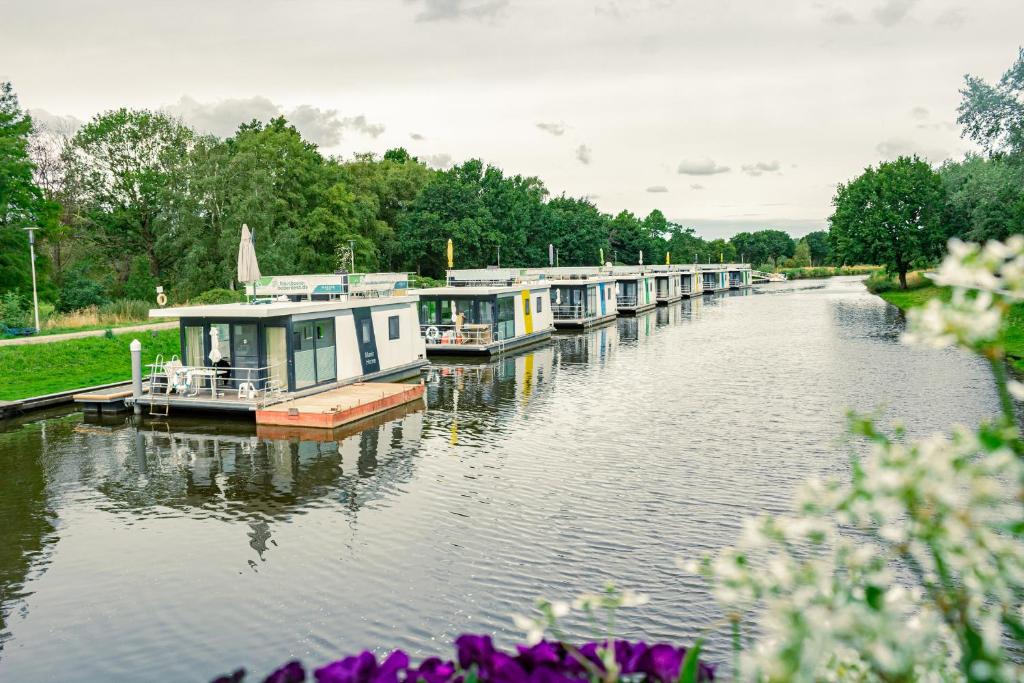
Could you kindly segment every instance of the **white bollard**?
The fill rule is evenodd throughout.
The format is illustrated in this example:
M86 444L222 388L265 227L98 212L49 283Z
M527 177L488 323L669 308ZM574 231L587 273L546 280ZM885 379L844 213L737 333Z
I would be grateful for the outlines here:
M141 356L142 344L138 339L134 339L130 344L131 360L132 384L132 389L134 401L134 412L137 416L141 414L141 408L139 401L142 396L142 371Z

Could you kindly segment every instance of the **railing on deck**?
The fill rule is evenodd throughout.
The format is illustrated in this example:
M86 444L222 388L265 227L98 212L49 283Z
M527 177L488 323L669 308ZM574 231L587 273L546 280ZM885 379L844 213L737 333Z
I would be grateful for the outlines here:
M211 366L185 366L175 357L165 362L159 356L155 362L147 365L150 369L149 380L149 394L154 397L159 396L200 399L225 399L260 405L282 398L287 392L286 378L281 380L283 364L255 367Z
M637 299L636 296L628 296L620 295L617 299L617 304L619 308L629 308L636 307L637 303Z
M465 323L457 330L455 325L420 325L421 334L428 344L486 345L493 342L492 325Z
M551 305L554 320L566 320L581 319L586 317L583 305L579 304L575 305Z

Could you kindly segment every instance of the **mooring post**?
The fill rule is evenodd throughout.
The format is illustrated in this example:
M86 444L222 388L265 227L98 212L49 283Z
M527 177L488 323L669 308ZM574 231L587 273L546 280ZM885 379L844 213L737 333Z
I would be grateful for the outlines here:
M142 396L142 369L141 356L142 344L138 339L134 339L130 344L131 360L132 384L132 390L134 402L134 414L141 415L141 407L139 401Z

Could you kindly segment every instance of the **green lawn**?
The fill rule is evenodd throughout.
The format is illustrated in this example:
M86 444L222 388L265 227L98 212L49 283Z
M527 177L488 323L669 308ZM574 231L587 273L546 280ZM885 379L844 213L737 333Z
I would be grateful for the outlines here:
M1004 342L1010 365L1019 373L1024 373L1024 302L1011 307L1007 320ZM937 297L947 301L950 297L950 289L944 287L929 286L905 291L894 290L878 294L885 300L903 310L924 305L929 300Z
M129 343L136 337L143 343L143 363L150 363L159 352L168 357L173 354L180 354L178 329L115 336L112 340L105 337L92 337L50 343L0 347L0 400L13 400L131 379Z

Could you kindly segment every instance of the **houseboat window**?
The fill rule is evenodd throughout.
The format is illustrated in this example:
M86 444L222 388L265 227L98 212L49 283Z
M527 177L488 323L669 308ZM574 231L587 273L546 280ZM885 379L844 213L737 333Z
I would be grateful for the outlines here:
M217 337L218 341L217 345L222 357L230 361L231 357L231 325L227 323L213 323L210 327L217 330L218 333Z
M531 299L527 298L523 300L524 310L525 315L530 315L531 313L530 300Z
M334 321L330 319L296 322L293 326L293 353L295 380L296 390L336 379L336 357ZM272 365L270 344L268 342L268 365Z
M440 302L441 318L441 323L443 324L454 320L454 316L456 312L453 308L453 301L449 300L443 300Z
M611 289L610 287L606 287L605 291L606 295L606 300L610 300L611 298Z
M420 324L427 325L436 324L438 321L436 317L437 311L437 301L421 301L419 308L419 316Z
M474 322L481 324L490 324L494 322L494 303L489 300L482 300L477 302L477 309L478 313L477 318Z
M368 346L372 340L371 336L372 330L372 320L368 318L360 320L360 327L361 343Z
M265 378L284 390L288 390L288 380L286 328L269 326L264 328L264 344L266 351L266 363L268 368Z
M318 384L336 379L335 321L331 319L315 321L317 334L316 347L316 380Z
M536 311L537 313L541 313L543 309L543 305L542 307L543 302L542 297L537 297L536 300Z
M400 319L398 315L394 315L388 317L389 333L389 340L396 340L400 338Z
M497 315L498 319L497 328L497 338L502 340L505 339L512 339L515 335L515 305L513 297L509 296L497 298Z
M185 364L194 367L207 365L204 355L205 341L204 326L185 326Z

